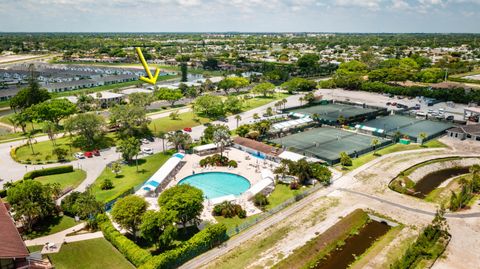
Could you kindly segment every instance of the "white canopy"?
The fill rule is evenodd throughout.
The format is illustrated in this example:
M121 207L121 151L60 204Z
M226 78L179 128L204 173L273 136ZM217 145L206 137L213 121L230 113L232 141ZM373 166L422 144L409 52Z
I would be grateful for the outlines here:
M230 201L228 202L235 201L236 199L236 197L232 194L224 196L223 196L211 199L209 199L209 203L212 205L216 205L226 201Z
M289 129L295 127L309 123L313 121L311 118L307 117L303 118L298 119L282 122L274 124L272 127L277 130Z
M184 157L185 155L180 153L176 153L159 169L152 176L142 187L143 192L138 192L144 194L145 192L146 191L155 191L163 182L173 170L174 170Z
M209 150L217 149L217 145L213 143L209 144L197 146L193 148L194 152L199 152Z

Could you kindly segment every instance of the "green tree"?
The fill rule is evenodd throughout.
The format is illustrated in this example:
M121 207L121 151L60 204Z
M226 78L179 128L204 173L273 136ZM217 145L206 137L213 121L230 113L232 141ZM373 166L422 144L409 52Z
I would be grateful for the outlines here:
M128 94L128 99L129 103L133 105L133 106L142 107L144 108L148 106L152 103L152 96L148 93L140 92L136 92L138 93L133 93L129 95Z
M312 172L313 177L315 178L321 183L325 185L329 185L331 182L332 173L331 172L326 166L318 163L311 163L310 165Z
M280 86L285 90L286 90L290 93L292 93L298 91L311 91L315 89L316 89L316 85L315 81L307 80L309 79L299 78L294 78L284 83Z
M151 133L148 128L150 121L146 114L146 110L142 107L137 106L130 104L126 105L117 105L113 106L110 110L110 124L117 127L117 135L122 139L133 136L136 137L143 137Z
M371 143L371 145L374 149L374 155L377 155L377 147L380 143L380 142L378 138L372 138Z
M239 123L242 119L243 118L239 115L241 114L236 114L238 115L234 115L236 116L234 117L236 121L236 127L238 130L239 124Z
M214 118L225 115L224 105L221 97L212 95L204 95L196 98L194 102L194 111L196 114L203 115L205 116Z
M7 189L7 199L13 210L15 212L14 217L17 220L23 219L26 225L27 230L30 231L36 221L52 215L56 213L55 207L54 196L52 195L53 187L51 184L42 185L39 181L31 180L25 180L17 183Z
M184 97L184 96L181 90L178 89L174 90L166 88L160 88L155 92L155 96L156 96L158 100L162 100L170 102L171 106L173 107L176 102Z
M263 82L265 83L261 83L253 87L252 92L255 93L263 95L265 97L269 96L267 95L271 95L274 93L275 85L269 82Z
M116 161L111 164L111 169L114 174L115 172L115 177L118 177L118 174L121 172L122 166L120 162Z
M203 193L201 190L187 184L182 185L177 185L162 192L158 199L158 203L160 207L168 211L173 211L177 212L176 218L182 225L182 227L186 227L187 223L192 223L196 224L199 222L199 218L203 209Z
M55 136L56 138L57 130L57 125L50 121L48 121L44 123L43 128L43 132L46 133L49 139L52 143L54 147L56 147Z
M26 110L31 112L35 120L40 121L50 121L54 123L58 126L60 121L65 118L77 112L77 108L74 104L67 100L62 98L63 99L55 99L46 101L32 106Z
M159 131L157 134L157 137L162 140L162 148L164 154L165 152L165 141L167 138L167 133L163 131Z
M226 100L225 99L224 104L223 106L225 111L228 112L232 113L232 114L241 112L242 111L243 101L239 98L235 96L228 96Z
M45 89L41 89L39 84L34 74L33 65L30 65L31 73L28 80L28 86L20 90L15 96L10 99L10 107L15 111L18 109L23 110L34 105L45 101L51 98L50 93Z
M352 160L349 155L345 152L341 152L340 155L340 162L342 166L344 169L348 166L352 166Z
M305 74L310 75L315 73L319 66L319 63L318 63L320 59L318 55L314 54L304 54L303 56L298 59L297 64L303 74Z
M177 151L180 149L188 149L190 146L192 142L191 136L188 134L181 131L177 131L168 135L167 139L168 143L172 144Z
M117 151L121 153L124 160L130 163L132 162L134 157L138 155L141 150L140 145L141 147L141 144L139 140L134 137L130 137L119 141L119 142L117 146ZM137 163L137 172L138 170L138 161Z
M151 243L155 244L157 248L166 248L170 247L173 242L175 238L177 233L177 229L174 223L176 219L176 212L160 209L160 211L156 211L150 210L146 211L142 218L142 222L139 229L141 231L142 237Z
M118 200L113 207L111 213L113 220L121 226L124 229L130 232L134 237L136 242L136 236L138 228L141 224L142 218L148 208L148 204L143 197L138 196L134 195L130 195L125 197Z
M419 137L421 140L421 145L423 146L425 142L425 140L426 140L428 136L427 133L423 132L422 131L419 135Z
M228 130L222 129L217 129L213 134L213 141L218 148L220 148L220 156L223 157L223 152L225 147L230 144L230 135Z
M76 144L82 145L82 148L95 148L98 142L102 140L104 136L105 121L103 117L99 115L92 113L85 113L81 114L78 114L66 120L64 126L65 130L71 134L77 134L78 136L76 140Z

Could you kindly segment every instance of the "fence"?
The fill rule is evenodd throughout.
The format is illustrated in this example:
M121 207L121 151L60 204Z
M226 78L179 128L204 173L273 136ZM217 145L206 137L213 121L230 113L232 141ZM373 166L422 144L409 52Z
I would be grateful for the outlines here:
M262 213L258 216L253 219L247 221L227 231L227 235L230 237L239 233L251 227L261 221L273 215L296 202L301 200L309 195L323 187L325 185L319 184L297 195L296 196L285 201L279 205L269 210Z

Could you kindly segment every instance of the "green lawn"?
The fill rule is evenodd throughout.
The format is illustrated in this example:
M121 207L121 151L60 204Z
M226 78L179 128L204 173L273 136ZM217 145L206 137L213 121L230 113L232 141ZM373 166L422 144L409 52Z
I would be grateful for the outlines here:
M31 232L25 234L26 237L30 239L36 238L56 233L72 227L78 224L73 218L66 216L53 216L55 217L50 217L41 221L34 226Z
M65 244L63 244L59 253L51 254L48 255L56 269L60 269L64 268L67 269L73 268L92 269L131 269L136 267L129 263L123 255L104 238L88 240Z
M299 194L307 190L310 187L301 187L300 189L296 190L290 190L289 185L283 184L276 184L274 191L268 196L268 199L269 203L265 208L265 210L269 210L276 207L284 202L289 199L294 197Z
M396 152L412 150L420 149L425 148L446 148L447 146L441 142L437 140L431 140L423 145L417 144L412 144L406 145L398 143L396 144L390 145L377 151L375 156L375 152L371 152L363 155L357 158L352 159L352 166L347 167L344 169L339 165L336 166L339 171L346 172L351 171L379 157L388 154Z
M41 123L37 123L33 122L35 123L28 123L26 126L26 131L39 130L43 129L42 128L42 124ZM15 115L13 113L11 114L9 114L2 117L0 117L0 122L1 122L8 125L12 125L10 121L9 122L9 118L11 118ZM21 134L22 131L20 127L16 127L16 132L17 132Z
M42 184L55 183L59 183L62 189L65 189L69 187L74 188L76 188L86 177L86 172L82 170L75 169L73 172L53 175L39 177L35 178L35 180L41 182Z
M92 191L95 193L97 200L104 202L110 201L132 188L143 183L151 177L170 157L169 155L164 155L162 152L145 158L139 159L139 166L138 168L139 172L136 172L136 168L135 163L128 165L123 165L118 177L117 178L110 168L106 167L100 176L94 182ZM101 190L100 187L101 183L107 178L112 180L115 188L108 190Z
M254 219L260 215L258 214L256 214L243 219L242 219L237 216L236 216L232 218L227 218L220 216L215 216L215 220L216 219L218 223L222 223L223 224L227 227L227 231L236 227L243 223L248 221Z
M197 116L193 112L189 111L191 112L187 112L179 114L179 118L175 120L170 119L170 117L166 117L160 118L154 120L149 124L149 128L155 133L159 131L169 132L172 131L181 130L187 127L194 127L211 121L210 119Z
M281 93L277 93L270 97L268 97L258 96L250 99L246 99L243 108L244 111L250 110L267 104L275 101L283 99L289 96L288 94Z
M30 146L26 145L21 146L17 148L15 154L17 156L11 156L18 162L28 162L28 160L34 163L57 162L57 157L53 155L52 151L54 147L51 141L47 140L48 141L39 142L37 143L33 142L33 153ZM72 145L72 140L69 136L56 139L56 143L57 147L65 148L69 153L66 157L67 160L74 160L73 154L76 152L81 152L81 149ZM103 147L100 148L107 148L113 146L115 141L113 134L108 134L102 143Z

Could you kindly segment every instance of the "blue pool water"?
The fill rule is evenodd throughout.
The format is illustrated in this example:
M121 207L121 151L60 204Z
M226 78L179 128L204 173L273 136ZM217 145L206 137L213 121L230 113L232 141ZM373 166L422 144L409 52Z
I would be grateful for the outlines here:
M181 180L178 184L188 184L192 186L196 187L202 190L207 199L210 199L233 194L237 196L241 194L250 188L250 183L247 179L242 176L230 173L220 172L209 172L205 173L202 173L189 176Z

